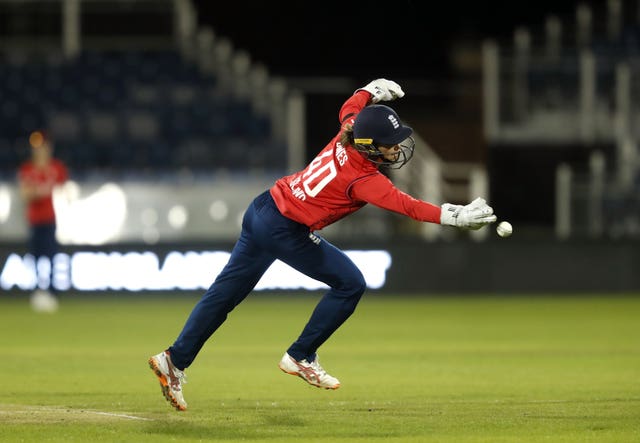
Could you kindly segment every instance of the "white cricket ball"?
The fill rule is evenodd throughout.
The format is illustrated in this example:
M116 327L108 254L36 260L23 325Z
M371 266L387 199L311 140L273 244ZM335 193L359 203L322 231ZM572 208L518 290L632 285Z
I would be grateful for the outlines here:
M512 225L508 222L506 221L502 221L497 225L496 230L497 234L501 237L508 237L512 234L513 230L513 229Z

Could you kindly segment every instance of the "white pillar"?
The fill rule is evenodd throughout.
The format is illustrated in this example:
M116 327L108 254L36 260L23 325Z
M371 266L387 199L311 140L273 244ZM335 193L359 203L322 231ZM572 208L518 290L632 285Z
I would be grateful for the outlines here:
M249 75L249 82L252 96L251 99L253 108L258 114L265 115L269 115L269 100L270 100L268 87L269 81L269 73L266 67L260 63L253 63Z
M555 200L555 229L556 237L563 240L569 238L571 234L571 223L572 189L571 185L572 177L572 171L570 165L563 163L556 168L556 176L555 189L556 193Z
M286 140L288 152L288 171L294 171L301 170L304 166L306 162L306 101L304 95L298 91L293 91L289 96L287 100L287 135Z
M592 22L592 13L591 8L586 4L582 3L578 5L576 12L576 43L579 49L585 49L591 44L592 30L593 23Z
M214 47L215 35L211 27L206 26L200 29L197 35L197 62L202 72L209 74L214 74L215 70Z
M633 139L631 126L632 114L631 91L631 71L629 65L623 62L616 65L615 102L615 115L617 171L617 175L616 180L623 189L628 189L632 185L636 169L636 144Z
M500 97L499 92L500 83L499 76L499 54L497 45L493 40L488 40L483 43L483 122L485 138L490 141L498 136L500 123L499 120L499 101Z
M231 66L231 58L234 51L231 42L226 38L220 38L214 41L214 63L217 83L215 87L224 94L230 94L233 86L233 82Z
M590 175L588 209L589 233L591 237L597 238L602 236L603 230L603 211L602 207L604 195L605 177L605 158L601 151L596 151L591 154L589 163Z
M580 106L580 131L583 142L589 143L593 142L595 135L595 112L596 90L596 64L594 55L591 51L585 50L581 52L580 61L580 98L579 102Z
M272 133L277 141L287 140L289 127L288 129L287 126L290 122L289 118L295 118L295 116L290 115L289 104L287 101L287 88L286 84L282 78L271 78L268 87L269 113L272 126Z
M415 167L419 175L419 183L420 187L417 194L422 199L436 204L442 202L443 198L443 192L442 188L443 182L443 176L442 172L443 166L441 161L436 158L420 157L417 165L406 165L411 168ZM448 233L452 233L451 230L445 229L436 224L430 223L420 223L419 227L421 235L425 240L432 241Z
M615 104L616 130L618 135L624 137L630 132L631 112L631 72L628 63L620 63L616 65L615 78Z
M525 27L519 27L514 34L515 59L513 69L514 69L512 86L513 112L517 121L521 121L525 119L527 115L529 98L528 81L528 75L530 59L531 45L531 39L530 32Z
M80 4L80 0L64 0L62 13L62 47L65 58L72 58L78 55L81 50Z
M621 0L607 0L607 35L609 39L613 41L617 40L620 36L622 28L622 4Z
M478 165L472 168L469 174L469 201L470 201L479 196L485 198L491 206L489 191L489 182L487 172L484 166ZM493 228L490 226L487 228L471 231L471 238L475 240L483 240L487 238Z
M561 55L562 43L562 24L559 18L553 14L547 17L545 24L545 52L547 57L552 60L558 59Z
M174 37L178 47L184 56L190 58L195 55L193 39L197 25L197 13L190 0L173 0L174 8Z
M617 141L617 148L616 152L617 156L617 182L622 190L630 190L633 184L638 168L638 153L637 155L638 149L636 142L631 136L627 135L619 138Z
M251 65L251 60L247 51L237 49L231 59L231 65L233 80L233 92L235 97L241 100L251 100L251 95L249 74Z

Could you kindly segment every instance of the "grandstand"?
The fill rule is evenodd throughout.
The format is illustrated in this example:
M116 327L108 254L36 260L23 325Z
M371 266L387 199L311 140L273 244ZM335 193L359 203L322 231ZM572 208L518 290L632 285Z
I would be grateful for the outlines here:
M267 107L251 101L251 95L262 96L256 89L269 87L265 82L248 84L248 92L242 96L234 94L219 77L233 69L234 60L216 57L229 43L221 40L214 49L203 31L199 40L190 3L181 1L133 2L124 10L98 2L28 2L34 9L16 8L13 2L2 2L3 12L13 18L9 23L28 23L17 30L18 25L8 27L4 50L0 55L0 96L2 100L0 119L2 174L13 174L12 166L26 153L25 137L34 129L47 128L56 141L57 154L69 164L77 178L93 173L126 174L131 171L166 172L177 169L186 169L195 173L211 169L282 170L287 157L285 140L273 132L272 120ZM58 19L64 24L57 34L42 48L42 21L53 22ZM46 6L50 10L46 16L33 18L33 13ZM204 58L215 59L214 67L201 62ZM137 45L122 44L128 38ZM127 36L127 20L132 22ZM154 23L148 23L149 17L155 17ZM202 56L197 50L209 52ZM73 29L83 29L82 35Z
M636 84L640 74L640 24L637 1L610 0L593 6L577 1L574 16L562 17L550 14L544 23L529 27L515 27L512 42L487 41L484 46L484 129L490 148L489 168L492 179L492 198L497 205L515 208L520 222L553 226L557 237L613 237L640 237L640 187L640 156L637 145L640 92Z
M186 168L195 171L225 169L281 169L286 163L284 144L273 141L269 117L252 111L250 102L231 97L216 87L215 77L201 73L196 65L182 59L177 51L107 52L84 51L70 61L57 56L28 58L7 56L3 61L1 77L3 105L0 111L0 129L5 147L2 165L11 167L20 157L20 150L24 148L24 137L36 128L47 128L56 142L58 155L67 161L77 177L93 170L115 174L148 169L158 171Z

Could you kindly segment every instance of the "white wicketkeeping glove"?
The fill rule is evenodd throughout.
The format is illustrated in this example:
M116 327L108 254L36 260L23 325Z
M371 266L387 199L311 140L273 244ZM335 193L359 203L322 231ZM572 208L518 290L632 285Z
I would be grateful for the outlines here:
M483 198L478 197L472 202L464 206L446 203L442 205L441 220L441 225L448 225L466 229L476 230L488 224L495 222L497 218L494 214L492 209Z
M372 94L372 103L377 103L381 101L390 101L397 98L401 98L405 95L400 85L393 81L381 78L382 79L376 79L365 86L356 90L357 91L364 90Z

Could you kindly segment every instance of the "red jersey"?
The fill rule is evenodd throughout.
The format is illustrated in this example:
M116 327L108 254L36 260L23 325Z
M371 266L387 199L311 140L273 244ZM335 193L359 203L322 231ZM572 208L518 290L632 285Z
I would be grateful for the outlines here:
M278 208L283 215L314 230L319 230L356 211L368 203L425 222L440 223L441 207L415 198L401 191L384 175L379 171L377 165L367 159L365 155L351 146L343 146L340 140L343 128L305 169L277 180L269 190ZM356 116L369 102L371 95L365 91L359 91L347 100L341 108L339 114L340 122L353 124Z
M19 169L18 176L20 181L29 185L45 188L48 192L45 196L35 198L30 200L27 205L27 219L31 225L55 223L55 215L53 203L52 192L54 186L64 183L68 177L68 172L66 166L60 161L56 159L51 159L49 163L43 168L38 168L30 161L23 163Z

